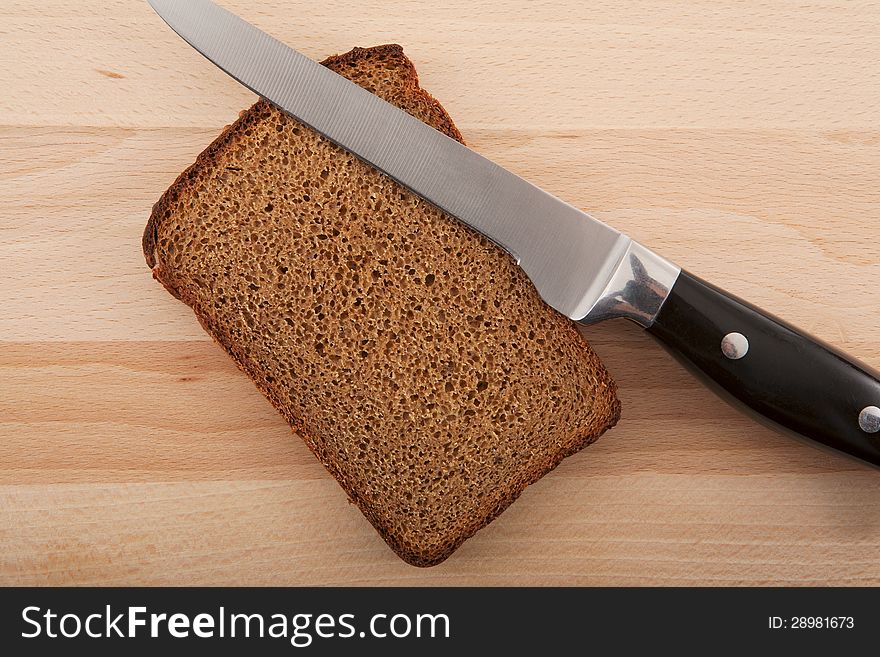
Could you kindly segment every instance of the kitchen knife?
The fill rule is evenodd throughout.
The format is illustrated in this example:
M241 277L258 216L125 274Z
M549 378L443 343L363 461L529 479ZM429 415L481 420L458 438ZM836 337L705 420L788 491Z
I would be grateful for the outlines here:
M620 316L639 324L724 395L741 403L780 427L880 466L880 380L873 370L779 319L683 270L625 235L533 185L304 56L208 0L148 0L155 10L182 38L228 74L270 102L495 242L515 258L549 306L584 325Z

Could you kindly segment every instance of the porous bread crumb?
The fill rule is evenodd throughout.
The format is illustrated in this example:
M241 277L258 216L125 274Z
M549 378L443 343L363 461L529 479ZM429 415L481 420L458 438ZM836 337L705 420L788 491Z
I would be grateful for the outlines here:
M510 504L524 488L615 424L620 413L614 382L572 323L544 304L523 272L498 247L264 101L259 101L217 139L158 201L144 236L145 255L159 282L192 307L202 323L296 430L394 550L410 564L435 565ZM399 46L380 46L330 58L324 64L456 139L462 137L440 104L420 88L414 68Z

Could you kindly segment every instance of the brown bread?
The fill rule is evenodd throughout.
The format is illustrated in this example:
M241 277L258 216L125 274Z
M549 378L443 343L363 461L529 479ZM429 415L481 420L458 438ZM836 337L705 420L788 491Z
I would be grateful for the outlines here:
M425 566L442 562L468 537L495 518L528 486L615 424L620 414L615 385L600 361L569 321L544 304L525 275L501 249L262 100L248 110L196 159L155 205L143 238L144 254L156 280L192 308L202 324L290 423L397 554L411 564ZM329 58L322 63L457 140L462 137L440 104L419 86L415 70L398 45L384 45Z

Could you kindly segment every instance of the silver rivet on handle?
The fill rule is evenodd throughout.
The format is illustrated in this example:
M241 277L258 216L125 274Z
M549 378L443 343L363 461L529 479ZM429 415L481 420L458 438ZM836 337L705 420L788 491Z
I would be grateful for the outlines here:
M721 342L721 350L725 357L732 360L737 360L742 358L747 354L749 347L748 339L742 334L737 332L731 332L724 336Z
M880 409L876 406L867 406L859 413L859 425L862 430L867 433L877 433L880 429Z

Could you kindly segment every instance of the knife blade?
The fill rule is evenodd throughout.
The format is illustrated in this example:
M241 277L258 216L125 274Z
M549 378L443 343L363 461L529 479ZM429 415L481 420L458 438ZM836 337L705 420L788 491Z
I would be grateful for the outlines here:
M303 55L208 0L148 0L164 21L197 51L234 78L281 109L498 244L515 258L546 303L572 320L586 324L620 316L638 323L725 397L747 407L775 425L876 465L880 465L880 383L876 372L834 348L746 302L694 276L620 232L510 172Z

